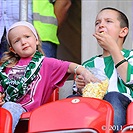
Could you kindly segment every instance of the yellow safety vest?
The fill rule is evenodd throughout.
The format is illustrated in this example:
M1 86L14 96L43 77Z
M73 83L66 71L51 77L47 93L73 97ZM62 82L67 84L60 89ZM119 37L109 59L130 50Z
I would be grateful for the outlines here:
M53 4L48 1L50 0L33 0L33 24L35 28L36 28L41 39L41 41L48 41L52 42L56 44L59 44L59 41L57 35L57 27L58 29L57 19L54 13L54 6Z

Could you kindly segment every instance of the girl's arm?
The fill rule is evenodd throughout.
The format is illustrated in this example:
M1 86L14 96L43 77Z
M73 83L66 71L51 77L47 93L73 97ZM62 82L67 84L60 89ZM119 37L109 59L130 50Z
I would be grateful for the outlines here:
M92 82L100 82L100 80L95 77L91 72L82 66L78 64L74 63L70 63L68 70L68 73L76 74L77 75L81 75L82 76L85 83L86 84Z
M5 94L0 92L0 106L1 106L6 102L4 100Z

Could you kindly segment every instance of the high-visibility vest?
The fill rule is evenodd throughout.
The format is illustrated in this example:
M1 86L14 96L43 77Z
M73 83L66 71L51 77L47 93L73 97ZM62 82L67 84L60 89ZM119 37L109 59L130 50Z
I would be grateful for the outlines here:
M57 19L54 13L54 6L53 4L48 1L50 0L33 0L33 24L37 31L40 37L41 41L48 41L52 42L56 44L59 44L59 41L57 35L57 27L58 29Z

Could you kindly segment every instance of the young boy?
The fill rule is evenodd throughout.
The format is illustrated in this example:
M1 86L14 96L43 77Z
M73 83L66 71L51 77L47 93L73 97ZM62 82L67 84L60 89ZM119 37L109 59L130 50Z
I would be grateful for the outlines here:
M99 69L104 72L109 79L109 83L108 92L104 97L103 99L111 103L114 109L114 127L113 125L114 132L118 132L126 122L126 110L128 106L133 99L133 69L133 52L132 50L130 51L123 48L123 44L125 40L129 30L129 25L128 20L125 14L118 10L110 7L106 7L108 8L103 8L98 14L96 18L95 25L95 32L93 36L96 38L98 43L103 50L103 52L101 55L95 56L83 63L82 65L86 67L94 67ZM75 79L78 90L83 91L80 89L84 88L85 84L85 83L81 75L78 75L78 78Z

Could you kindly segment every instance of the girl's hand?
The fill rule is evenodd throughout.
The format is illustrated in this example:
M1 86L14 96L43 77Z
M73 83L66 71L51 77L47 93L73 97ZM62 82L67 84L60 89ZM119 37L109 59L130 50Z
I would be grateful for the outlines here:
M86 70L84 71L83 71L82 75L78 75L75 80L76 87L77 87L79 92L82 92L82 90L85 86L87 84L91 82L101 82L101 80L97 79L90 71Z
M4 100L5 94L0 92L0 106L1 106L6 102Z
M98 82L102 82L92 74L89 70L85 69L81 74L82 75L84 79L83 78L85 85L91 82L95 82L93 83Z

